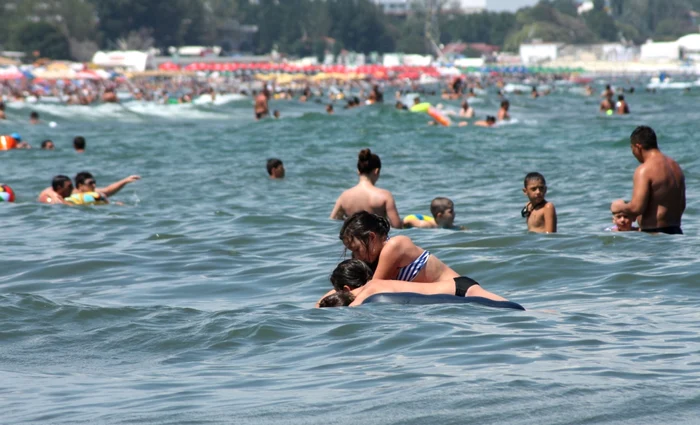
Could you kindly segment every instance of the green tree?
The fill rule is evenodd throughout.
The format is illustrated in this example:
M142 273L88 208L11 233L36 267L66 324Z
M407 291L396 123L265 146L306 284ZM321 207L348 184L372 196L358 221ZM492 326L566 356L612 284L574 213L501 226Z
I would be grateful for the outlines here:
M33 57L33 52L38 52L41 57L46 57L54 59L71 59L70 50L68 40L58 27L46 22L25 22L16 27L16 31L10 44L16 49L25 52L29 58Z

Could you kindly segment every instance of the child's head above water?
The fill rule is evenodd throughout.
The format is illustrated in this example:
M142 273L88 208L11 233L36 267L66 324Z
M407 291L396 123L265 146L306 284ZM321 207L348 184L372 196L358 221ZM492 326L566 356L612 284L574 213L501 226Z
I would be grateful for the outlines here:
M443 197L438 197L432 200L430 208L432 214L438 227L447 228L453 227L455 215L454 208L454 203L450 199Z
M611 209L612 216L612 220L614 224L617 231L629 231L633 230L632 225L633 221L631 217L626 213L622 211L616 211Z
M543 202L547 191L546 181L543 175L537 172L532 172L527 174L524 180L524 187L523 191L529 199L533 206L537 206Z
M333 271L330 277L331 282L336 291L349 291L363 286L373 277L373 270L366 262L356 259L350 259L341 261Z
M341 307L348 306L354 301L355 297L351 292L343 291L338 291L323 298L319 303L319 307L323 308L332 307Z
M359 259L372 264L378 259L384 240L386 240L390 229L390 223L386 218L364 211L360 211L347 218L341 228L339 236L346 248L350 250L353 254L353 258Z

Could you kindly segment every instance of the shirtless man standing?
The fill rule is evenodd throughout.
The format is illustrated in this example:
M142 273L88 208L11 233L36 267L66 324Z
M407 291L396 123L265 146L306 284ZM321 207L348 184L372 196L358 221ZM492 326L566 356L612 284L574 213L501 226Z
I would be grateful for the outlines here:
M638 217L638 221L641 231L651 233L682 234L681 225L681 218L686 206L685 179L683 172L677 162L665 155L658 149L657 138L654 130L646 126L638 126L630 136L632 153L641 164L635 171L633 181L633 192L632 199L628 204L621 199L614 201L611 205L612 210L626 213L633 217Z
M259 120L269 115L268 98L269 100L269 91L265 87L260 94L255 97L255 102L254 111L256 120Z

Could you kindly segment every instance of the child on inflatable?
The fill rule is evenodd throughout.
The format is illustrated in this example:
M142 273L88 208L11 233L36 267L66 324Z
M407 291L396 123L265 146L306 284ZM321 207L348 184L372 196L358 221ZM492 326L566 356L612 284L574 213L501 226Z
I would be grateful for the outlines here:
M431 201L430 210L433 217L419 214L412 214L404 217L403 222L404 228L438 228L464 230L463 226L459 227L454 225L455 214L453 201L448 198L442 197L437 197Z
M352 306L361 304L368 296L381 292L412 292L426 294L451 294L459 296L476 296L504 302L506 299L485 290L477 283L461 288L455 286L461 276L429 252L413 244L410 238L402 235L389 238L388 234L390 227L388 220L375 214L362 211L354 214L345 221L339 235L346 248L352 252L354 259L362 260L370 264L376 264L372 282L379 281L357 294ZM412 286L403 282L413 282ZM330 295L332 291L325 295Z

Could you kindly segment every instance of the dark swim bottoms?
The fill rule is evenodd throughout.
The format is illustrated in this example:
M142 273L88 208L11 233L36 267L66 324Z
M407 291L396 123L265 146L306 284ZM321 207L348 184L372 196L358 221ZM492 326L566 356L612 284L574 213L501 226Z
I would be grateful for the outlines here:
M456 290L455 291L455 295L459 297L466 297L467 292L470 287L475 285L479 285L479 283L472 279L465 276L454 278Z
M661 233L673 235L683 235L683 232L680 226L667 226L669 227L657 228L645 229L641 229L642 232L649 233Z

